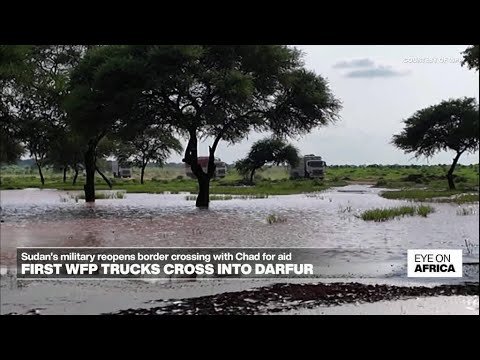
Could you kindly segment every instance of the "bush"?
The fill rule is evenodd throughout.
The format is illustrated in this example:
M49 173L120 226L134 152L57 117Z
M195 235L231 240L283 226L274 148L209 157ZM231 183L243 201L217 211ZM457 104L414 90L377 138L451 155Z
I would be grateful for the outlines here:
M403 179L405 181L418 183L422 183L423 181L424 175L422 174L410 174Z
M375 186L380 187L385 186L387 185L387 181L383 179L379 179L381 180L378 180Z

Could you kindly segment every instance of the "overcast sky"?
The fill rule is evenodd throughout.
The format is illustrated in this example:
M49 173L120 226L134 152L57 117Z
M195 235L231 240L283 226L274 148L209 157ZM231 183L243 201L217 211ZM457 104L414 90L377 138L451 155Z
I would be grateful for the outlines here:
M328 164L427 164L450 163L453 157L452 153L443 152L430 159L414 159L411 154L406 154L390 145L391 135L401 131L403 119L411 116L415 111L447 99L465 96L479 98L479 76L477 72L461 66L461 52L468 46L464 45L413 46L309 45L293 45L304 52L305 66L327 79L333 92L343 103L343 108L340 114L341 118L337 124L318 129L298 140L292 141L300 150L302 154L310 153L322 156ZM254 141L266 135L252 133L249 137L240 143L228 146L224 141L219 144L216 155L226 162L231 163L245 156ZM463 154L460 160L462 164L478 163L478 152L474 154ZM199 144L199 155L207 155L210 141ZM172 156L171 161L180 162L183 156Z

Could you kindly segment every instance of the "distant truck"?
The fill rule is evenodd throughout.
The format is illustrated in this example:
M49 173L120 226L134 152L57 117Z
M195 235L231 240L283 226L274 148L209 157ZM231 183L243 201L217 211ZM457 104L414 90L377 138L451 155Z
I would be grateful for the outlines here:
M216 168L214 176L216 178L224 178L226 175L227 171L227 167L225 162L221 161L221 159L217 158L215 158L215 162ZM198 157L198 163L206 174L208 167L209 157L207 156L203 156L205 157ZM191 178L195 178L195 176L192 171L190 165L186 164L185 165L186 176L187 176Z
M317 156L310 154L300 158L298 165L294 168L290 168L290 174L291 178L315 178L324 179L326 170L326 165L325 161L323 161L321 156Z
M117 178L131 178L132 176L132 172L131 168L125 165L120 163L120 165L118 161L112 161L112 172L114 177Z

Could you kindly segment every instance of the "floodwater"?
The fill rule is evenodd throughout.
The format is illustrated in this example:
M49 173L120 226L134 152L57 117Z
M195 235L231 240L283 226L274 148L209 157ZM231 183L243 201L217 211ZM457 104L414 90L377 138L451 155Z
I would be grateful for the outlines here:
M406 217L379 223L364 221L354 216L367 209L408 204L404 201L384 199L378 195L379 189L363 186L349 186L314 194L274 196L264 199L237 199L212 201L209 211L196 209L193 201L186 200L185 194L127 194L125 199L99 200L93 205L85 204L84 200L61 202L66 197L64 192L51 190L14 190L1 192L1 246L2 264L11 264L14 259L16 247L29 246L80 246L207 247L319 247L331 251L332 256L346 255L370 261L380 260L404 259L406 249L421 248L461 248L466 250L466 243L473 244L474 256L478 254L479 232L478 205L465 205L461 207L474 207L474 214L464 216L457 215L458 205L434 203L435 212L427 217ZM287 219L284 223L268 224L266 219L271 213Z
M65 192L52 190L13 190L1 191L1 244L0 257L3 268L15 268L16 247L37 246L160 247L309 247L324 248L325 257L329 259L329 266L325 270L325 278L406 278L406 249L427 248L464 249L464 261L478 263L479 226L478 205L461 205L473 209L472 215L457 216L458 204L434 203L435 212L426 217L405 217L384 222L367 222L355 216L366 209L403 205L406 201L384 199L378 195L379 189L363 185L352 185L315 194L273 196L263 199L237 199L212 201L209 210L196 209L193 201L188 201L185 194L127 194L125 199L99 200L92 205L69 198ZM286 218L284 223L267 224L266 219L271 213ZM465 276L478 280L478 264L475 271Z

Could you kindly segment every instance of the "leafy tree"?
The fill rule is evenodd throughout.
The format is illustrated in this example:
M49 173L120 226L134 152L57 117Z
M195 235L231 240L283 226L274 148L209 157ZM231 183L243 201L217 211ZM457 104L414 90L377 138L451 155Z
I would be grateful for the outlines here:
M412 116L404 121L405 127L401 133L393 136L392 144L408 153L415 153L416 157L424 156L430 157L440 151L453 150L456 154L450 167L447 174L448 183L450 189L455 189L455 184L453 180L453 173L460 157L465 152L474 152L478 150L479 140L479 110L477 102L474 98L461 98L443 101L439 104L418 111Z
M114 135L123 127L122 116L129 117L129 109L133 115L135 111L135 101L139 90L129 81L132 77L142 79L147 69L144 65L129 55L127 46L102 46L89 49L84 57L71 73L70 92L63 103L68 115L68 123L84 143L84 162L86 173L86 182L84 186L86 203L95 201L95 171L99 172L108 184L108 179L100 172L97 166L98 148L100 142L108 135Z
M72 75L74 85L69 108L73 120L86 132L89 150L84 158L87 170L86 201L94 201L93 177L89 179L89 168L94 168L95 148L99 140L107 134L117 132L131 121L138 121L133 114L140 112L159 125L169 124L189 139L183 161L190 166L198 181L199 191L196 206L207 207L209 202L209 183L215 172L215 151L221 140L233 143L240 141L252 130L263 131L270 130L279 135L294 136L307 133L317 126L326 125L336 119L341 106L331 93L326 80L304 68L299 51L285 46L256 45L214 46L207 45L183 46L143 46L106 46L89 52ZM198 163L197 147L198 139L211 138L208 169L205 173Z
M480 46L478 45L473 45L469 47L462 53L464 58L462 62L462 66L466 65L470 69L474 69L479 70L480 54Z
M14 117L4 105L0 102L0 163L4 163L8 164L15 163L15 161L23 155L24 149L17 136L17 132L15 126L15 121Z
M47 162L47 155L51 152L49 147L56 143L56 137L60 134L65 122L65 114L60 105L67 92L67 87L69 71L79 60L84 50L82 46L70 45L37 45L26 47L4 48L1 52L3 57L14 59L11 65L7 67L10 78L2 92L2 103L9 113L11 118L15 119L14 129L15 137L20 140L34 158L37 166L42 184L44 184L42 168ZM8 101L5 106L5 98Z
M48 149L47 160L49 164L61 169L63 172L63 182L66 183L66 173L70 167L74 173L72 181L72 185L75 185L77 180L83 157L83 147L77 135L72 131L66 127L59 130L58 134L52 140Z
M235 165L237 170L243 175L249 174L250 183L253 183L253 180L255 172L266 164L273 164L277 165L284 164L288 164L293 167L298 164L299 160L298 150L292 145L282 139L273 137L274 138L266 138L258 141L253 144L246 158L239 161Z
M38 120L33 117L31 118L23 114L22 122L22 126L19 132L19 136L25 144L26 148L35 161L39 174L42 186L45 182L45 181L42 169L48 162L47 156L51 150L52 144L58 141L58 129L57 129L46 121Z
M172 134L171 130L155 124L149 125L142 125L134 132L129 131L122 133L118 143L117 157L121 161L128 161L141 168L141 184L144 184L144 175L146 166L150 163L156 163L162 167L167 158L174 152L181 153L182 149L181 143Z
M6 45L0 45L0 163L14 163L24 152L24 148L18 137L18 120L12 110L12 86L17 82L24 80L28 68L25 60L28 56L30 50L30 46Z
M220 141L225 141L232 144L242 140L252 131L271 131L277 135L294 136L307 133L316 127L325 125L336 120L341 105L331 92L325 79L304 68L300 52L287 46L271 45L247 45L213 46L209 45L181 46L164 45L160 46L127 46L104 49L103 59L88 66L88 86L81 90L93 97L104 96L100 106L97 100L91 99L76 107L91 108L95 114L90 119L101 116L109 108L108 120L94 120L98 123L108 122L119 124L128 119L124 112L133 113L139 107L148 110L157 121L168 123L189 140L183 161L190 166L198 181L199 189L196 207L209 207L209 183L215 172L215 152ZM209 151L209 163L206 173L198 163L198 139L213 139Z

